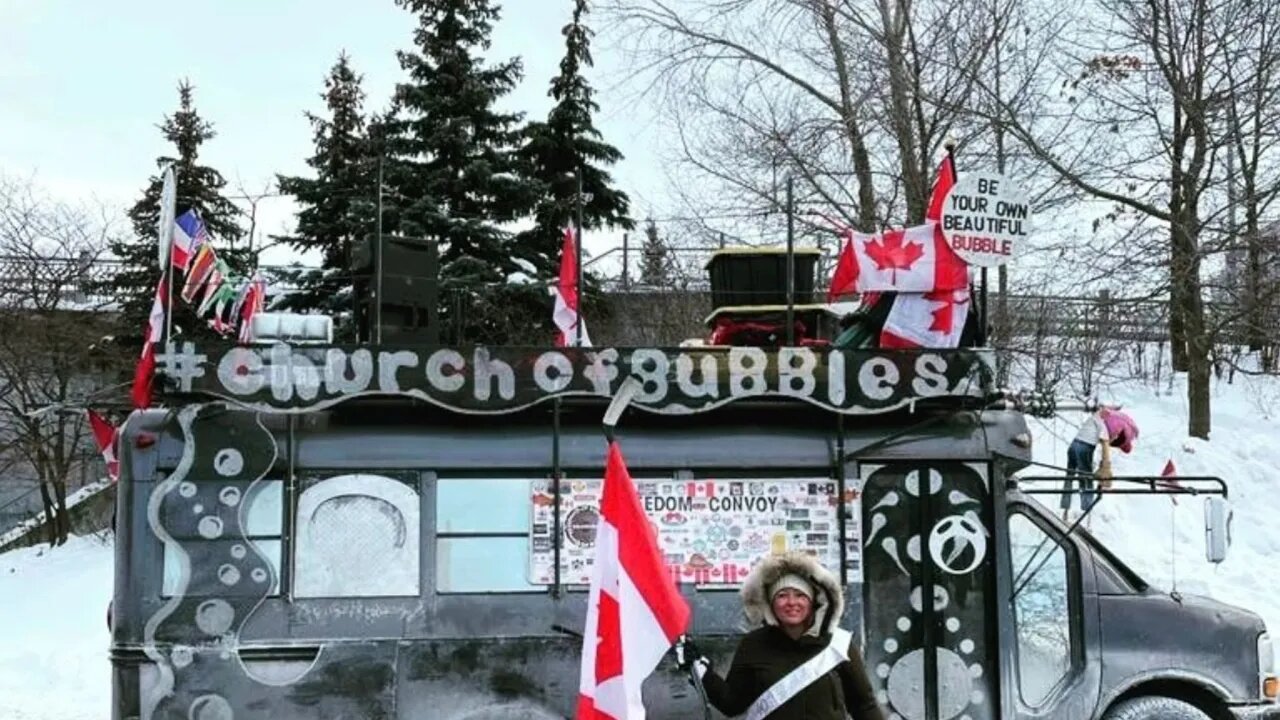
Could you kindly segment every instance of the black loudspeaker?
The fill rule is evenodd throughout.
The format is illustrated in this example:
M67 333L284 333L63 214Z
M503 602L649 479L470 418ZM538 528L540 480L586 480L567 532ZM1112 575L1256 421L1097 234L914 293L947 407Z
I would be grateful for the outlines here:
M438 245L436 241L396 236L384 236L382 244L381 311L381 342L385 344L438 344L439 332L437 319L439 275ZM379 338L374 328L377 321L377 259L375 253L375 239L371 238L355 247L352 260L356 303L357 328L361 342L371 342Z

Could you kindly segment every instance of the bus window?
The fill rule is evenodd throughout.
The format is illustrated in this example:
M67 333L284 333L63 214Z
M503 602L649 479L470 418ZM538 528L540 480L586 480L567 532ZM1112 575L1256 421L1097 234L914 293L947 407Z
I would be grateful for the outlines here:
M358 473L305 479L297 504L297 535L294 561L295 573L294 595L298 598L419 596L420 502L411 477L397 478L379 474Z
M1075 635L1071 629L1069 549L1022 513L1010 514L1009 531L1012 565L1015 574L1013 603L1017 642L1019 688L1024 702L1031 707L1039 707L1071 671L1079 647L1073 647Z
M438 593L487 593L544 592L546 588L530 583L531 480L527 479L442 478L437 481L436 510L436 582Z
M273 579L270 595L279 594L279 581L283 550L282 536L283 520L283 480L265 479L247 487L242 519L244 533L255 550L266 559L273 569ZM243 552L240 539L224 538L201 540L187 545L196 556L189 559L193 564L222 562L224 558L235 557ZM180 570L178 555L170 544L166 544L163 553L162 596L172 597L178 590Z

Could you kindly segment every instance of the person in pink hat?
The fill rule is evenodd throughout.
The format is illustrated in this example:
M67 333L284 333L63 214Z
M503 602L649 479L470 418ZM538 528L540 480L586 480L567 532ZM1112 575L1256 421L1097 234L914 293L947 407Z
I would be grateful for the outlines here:
M1109 487L1112 474L1110 450L1114 446L1127 454L1131 452L1138 435L1138 427L1131 417L1115 408L1102 406L1096 412L1090 413L1080 427L1067 452L1067 473L1061 498L1062 517L1065 523L1072 505L1073 491L1073 481L1078 481L1081 489L1081 512L1087 512L1098 499L1094 486L1096 477L1102 490ZM1100 466L1094 471L1094 452L1099 445L1102 449Z

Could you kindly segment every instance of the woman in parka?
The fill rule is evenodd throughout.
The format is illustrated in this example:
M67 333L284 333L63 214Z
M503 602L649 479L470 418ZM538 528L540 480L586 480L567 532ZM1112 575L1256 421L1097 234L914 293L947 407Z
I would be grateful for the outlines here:
M686 644L686 667L699 675L712 705L731 718L745 713L752 720L884 720L872 691L856 641L838 626L844 607L843 594L837 578L808 554L794 551L766 557L753 570L740 590L748 623L755 627L742 638L734 655L727 675L723 680L710 668L710 662ZM796 671L807 663L814 669ZM779 681L790 676L792 681L779 685ZM816 656L827 652L825 663Z

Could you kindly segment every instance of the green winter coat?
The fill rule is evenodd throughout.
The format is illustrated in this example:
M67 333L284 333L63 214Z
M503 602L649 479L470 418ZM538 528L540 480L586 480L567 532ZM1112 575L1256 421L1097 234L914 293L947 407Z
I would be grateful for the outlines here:
M726 677L722 679L714 670L706 672L702 680L709 700L722 713L731 717L744 713L756 699L779 680L823 650L829 644L831 631L843 613L843 593L838 580L812 557L804 553L789 552L767 557L756 566L742 587L744 610L748 623L756 627L742 638L733 657ZM885 720L866 674L860 651L855 640L848 650L849 659L799 692L768 716L769 720ZM805 635L795 640L778 626L772 612L768 588L786 573L795 573L807 578L817 591L813 624Z

